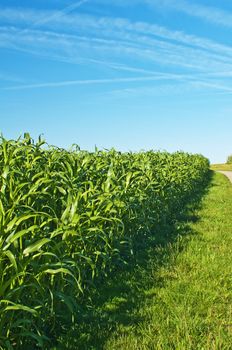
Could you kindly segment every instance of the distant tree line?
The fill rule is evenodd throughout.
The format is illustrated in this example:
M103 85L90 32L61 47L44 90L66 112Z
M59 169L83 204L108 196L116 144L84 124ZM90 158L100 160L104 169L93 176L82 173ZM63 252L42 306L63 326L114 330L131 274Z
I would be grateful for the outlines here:
M232 154L228 156L227 160L227 164L232 164Z

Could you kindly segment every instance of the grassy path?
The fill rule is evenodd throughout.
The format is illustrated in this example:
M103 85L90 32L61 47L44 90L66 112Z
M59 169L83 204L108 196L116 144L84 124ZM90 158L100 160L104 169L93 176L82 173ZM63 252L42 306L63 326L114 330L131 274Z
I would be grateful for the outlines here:
M161 242L158 248L155 243L148 251L142 251L137 261L137 266L132 270L119 275L99 292L98 302L89 318L88 317L76 344L72 335L70 348L67 343L65 348L85 349L124 350L141 350L145 349L164 350L232 350L232 185L225 176L215 173L210 187L203 200L201 207L189 213L176 226L171 239Z
M227 350L232 349L232 187L228 180L220 174L215 174L212 185L204 200L202 208L196 213L195 220L189 223L191 234L185 237L181 236L178 242L169 246L170 257L165 265L157 270L150 267L150 288L143 290L144 302L136 312L142 320L129 328L119 324L116 331L105 344L104 349L169 349L188 350L192 349L211 350Z

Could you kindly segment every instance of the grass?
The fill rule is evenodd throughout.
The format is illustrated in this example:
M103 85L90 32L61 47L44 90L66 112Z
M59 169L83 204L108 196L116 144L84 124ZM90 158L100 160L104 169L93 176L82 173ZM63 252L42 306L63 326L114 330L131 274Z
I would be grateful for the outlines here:
M232 275L231 271L232 233L232 187L227 178L214 172L211 184L200 206L182 215L175 226L166 226L166 235L161 236L159 241L150 242L150 248L141 246L140 253L135 257L134 266L123 273L115 274L114 279L108 280L106 285L99 289L95 299L89 306L89 313L83 313L82 328L79 334L75 329L70 332L65 339L60 339L61 346L56 349L97 349L112 350L116 349L137 350L149 349L162 350L172 349L177 350L231 350L232 328Z
M232 164L212 164L210 168L212 168L210 169L217 171L215 170L228 171L232 171Z

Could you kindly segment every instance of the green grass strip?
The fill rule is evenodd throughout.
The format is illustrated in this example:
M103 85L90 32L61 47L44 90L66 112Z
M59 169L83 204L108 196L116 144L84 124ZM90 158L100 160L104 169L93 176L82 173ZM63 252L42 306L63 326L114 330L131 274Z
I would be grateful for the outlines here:
M217 171L217 170L221 171L219 170L224 171L222 170L227 171L232 171L232 164L212 164L210 168L213 170Z
M69 334L70 341L65 340L65 348L99 349L112 350L116 349L137 350L148 349L161 350L227 350L231 349L232 331L232 205L232 186L228 179L222 175L214 173L211 185L203 200L201 207L189 212L182 222L176 224L175 230L180 233L175 238L159 245L155 244L147 253L142 254L134 271L126 272L115 277L115 281L109 282L108 286L99 292L98 304L87 320L76 340L74 334Z
M191 239L182 237L183 240L187 239L188 243L182 251L183 243L173 245L170 249L171 256L168 263L157 271L153 270L154 286L148 289L144 288L144 306L137 311L142 321L128 329L120 324L117 330L106 343L105 349L167 349L186 350L231 349L232 337L232 202L232 187L228 180L220 174L215 174L213 180L212 185L204 200L202 208L195 213L197 220L190 224L192 233Z

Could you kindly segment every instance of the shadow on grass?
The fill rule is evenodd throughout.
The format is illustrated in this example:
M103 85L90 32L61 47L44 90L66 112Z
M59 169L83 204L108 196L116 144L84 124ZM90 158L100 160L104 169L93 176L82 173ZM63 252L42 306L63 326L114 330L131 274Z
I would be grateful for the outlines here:
M87 350L96 349L104 349L104 345L115 330L121 327L124 333L129 332L143 321L143 318L138 311L146 301L147 304L154 296L154 292L152 292L152 287L157 286L161 288L165 286L168 277L162 278L155 273L163 266L174 263L172 259L170 262L171 253L175 250L177 254L184 250L188 243L188 239L197 234L190 226L191 223L196 223L199 219L195 212L202 207L202 199L212 185L211 181L213 173L211 170L207 186L202 190L195 194L189 203L187 203L183 211L177 215L173 221L165 223L156 228L154 236L144 236L137 240L134 245L134 254L129 263L108 277L101 283L97 282L95 295L88 301L83 309L80 317L75 328L69 332L65 338L62 338L59 346L53 349L68 349L66 350L79 349Z

